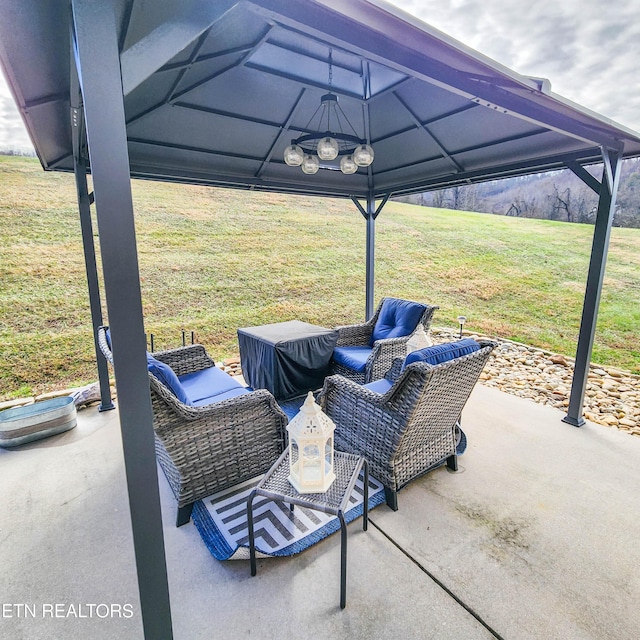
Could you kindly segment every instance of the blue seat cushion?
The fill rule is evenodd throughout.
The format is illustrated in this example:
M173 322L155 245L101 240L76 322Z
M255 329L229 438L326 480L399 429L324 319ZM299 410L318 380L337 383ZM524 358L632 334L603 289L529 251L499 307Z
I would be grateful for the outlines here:
M366 388L382 395L386 393L392 386L392 383L388 380L383 378L367 384L363 385L365 389Z
M245 389L241 384L219 368L214 366L196 372L183 375L179 377L179 381L184 389L187 396L192 404L196 405L200 401L227 392L237 389Z
M482 347L474 340L470 338L467 339L435 345L415 351L407 355L403 365L403 369L410 364L414 362L425 362L432 365L436 365L477 351Z
M210 397L206 397L192 403L197 407L206 405L242 395L250 393L248 389L241 386L238 388L230 389L230 390L216 394Z
M415 330L422 315L426 311L426 306L422 304L405 300L390 298L384 299L384 301L372 333L370 344L372 345L376 340L408 336Z
M371 347L354 346L348 347L336 347L333 352L333 358L335 362L347 368L357 372L363 372L365 369L366 362L372 351Z
M191 402L183 386L173 370L170 366L154 358L151 354L147 353L147 358L148 370L174 394L179 401L190 406Z

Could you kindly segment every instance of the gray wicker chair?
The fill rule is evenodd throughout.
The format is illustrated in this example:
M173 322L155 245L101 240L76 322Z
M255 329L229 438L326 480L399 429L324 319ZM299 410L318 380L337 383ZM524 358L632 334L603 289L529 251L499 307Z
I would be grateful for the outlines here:
M401 373L402 359L396 360L386 378L394 383L383 395L338 375L327 377L318 400L323 410L336 424L334 439L336 449L365 456L369 463L371 474L384 485L387 503L393 510L397 510L397 491L412 480L444 462L452 469L457 469L455 426L488 358L495 345L489 342L481 342L481 350L435 366L420 362L410 364Z
M149 373L156 455L160 465L178 502L177 527L189 522L194 501L265 473L284 449L287 418L268 390L258 390L229 399L198 407L184 405L156 377ZM214 366L214 362L208 355L203 346L197 344L152 354L155 358L169 365L179 376ZM112 354L106 339L105 327L98 329L98 338L101 349L108 361L113 362Z
M396 358L403 358L406 354L406 344L413 333L405 336L378 340L373 344L365 365L364 372L355 371L331 359L330 368L332 373L341 375L360 384L364 384L384 377ZM385 300L394 300L384 297L380 302L373 316L365 323L334 327L339 333L336 347L353 346L368 346ZM423 325L425 332L429 330L434 312L440 307L426 304L426 308L419 321ZM419 326L415 325L414 332Z

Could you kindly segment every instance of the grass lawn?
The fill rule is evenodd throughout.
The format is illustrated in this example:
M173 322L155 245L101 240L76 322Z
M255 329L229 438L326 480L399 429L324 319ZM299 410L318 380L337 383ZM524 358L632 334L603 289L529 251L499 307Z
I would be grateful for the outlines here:
M364 315L365 223L352 202L136 181L132 182L146 330L155 334L156 350L179 345L181 329L193 330L216 360L238 353L236 328L296 318L325 326L361 321ZM458 314L468 316L467 328L574 356L593 230L591 226L440 210L389 202L377 220L376 261L376 300L386 294L439 304L434 325L455 327ZM0 157L0 400L90 382L96 379L89 307L73 175L44 173L36 159ZM640 230L614 228L592 360L640 373Z

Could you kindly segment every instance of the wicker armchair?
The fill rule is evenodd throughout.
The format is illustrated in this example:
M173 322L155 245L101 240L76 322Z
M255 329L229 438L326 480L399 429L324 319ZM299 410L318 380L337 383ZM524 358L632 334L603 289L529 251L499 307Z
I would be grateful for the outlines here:
M387 503L393 510L397 510L397 491L413 479L446 461L448 468L457 469L455 426L489 356L495 345L489 342L482 342L480 350L434 366L421 362L410 364L401 372L402 359L396 360L386 379L364 387L339 375L327 377L318 400L322 408L336 424L334 439L336 449L365 456L369 463L371 472L385 487ZM384 392L379 393L367 387L374 387Z
M339 333L336 347L361 347L369 349L366 353L366 363L363 371L357 371L336 361L335 356L331 361L330 365L332 373L341 375L360 384L364 384L382 378L390 368L396 358L403 358L406 354L406 343L417 328L419 323L423 325L425 332L429 330L434 312L440 307L425 304L425 309L415 326L404 336L377 340L371 345L372 336L385 301L398 301L399 299L384 297L380 302L374 314L367 322L360 324L340 326L335 328Z
M269 391L259 390L203 406L189 406L181 402L153 374L149 373L156 455L178 503L177 527L189 522L194 501L265 473L284 449L287 419ZM154 353L155 358L167 364L180 376L214 366L214 362L208 355L203 346L198 344ZM106 339L105 327L98 329L99 344L107 360L113 363L112 354Z

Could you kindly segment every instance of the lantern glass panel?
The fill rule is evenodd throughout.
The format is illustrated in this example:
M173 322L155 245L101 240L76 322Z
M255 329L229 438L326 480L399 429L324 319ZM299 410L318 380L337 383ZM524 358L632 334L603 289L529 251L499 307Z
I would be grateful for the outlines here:
M333 447L332 440L330 437L325 444L325 474L329 473L332 467L333 459Z
M303 465L302 470L303 480L309 482L319 482L321 479L321 460L319 448L316 444L309 444L304 447L303 452Z

